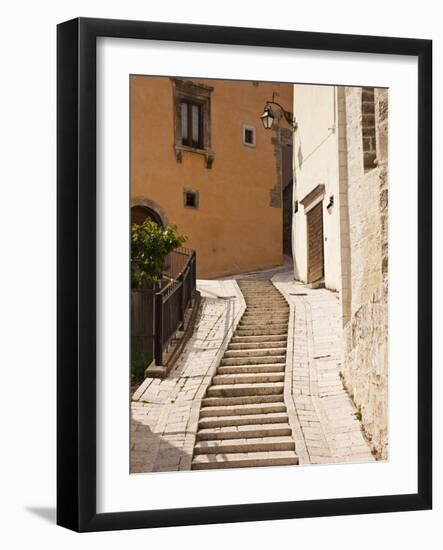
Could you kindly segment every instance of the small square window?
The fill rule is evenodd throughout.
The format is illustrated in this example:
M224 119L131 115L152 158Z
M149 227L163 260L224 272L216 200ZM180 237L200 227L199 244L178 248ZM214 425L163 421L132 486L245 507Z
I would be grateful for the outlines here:
M253 131L250 129L245 129L245 142L251 144L253 144Z
M199 195L197 191L196 191L185 189L183 192L184 207L190 208L194 208L194 209L198 208L199 200Z
M244 127L243 125L242 132L243 144L250 147L255 147L256 143L256 132L254 127L245 125Z

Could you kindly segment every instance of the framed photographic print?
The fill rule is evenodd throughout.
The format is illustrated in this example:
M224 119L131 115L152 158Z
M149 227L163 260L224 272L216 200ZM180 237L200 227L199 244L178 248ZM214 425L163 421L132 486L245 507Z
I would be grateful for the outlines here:
M77 531L90 531L430 509L431 505L432 448L431 183L432 42L427 40L80 18L58 25L58 524Z

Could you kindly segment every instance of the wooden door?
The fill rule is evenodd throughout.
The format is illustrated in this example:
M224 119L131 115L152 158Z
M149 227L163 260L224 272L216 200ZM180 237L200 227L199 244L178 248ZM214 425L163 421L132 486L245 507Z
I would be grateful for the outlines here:
M324 256L323 233L323 222L322 201L307 213L307 220L308 252L308 283L317 282L324 278Z

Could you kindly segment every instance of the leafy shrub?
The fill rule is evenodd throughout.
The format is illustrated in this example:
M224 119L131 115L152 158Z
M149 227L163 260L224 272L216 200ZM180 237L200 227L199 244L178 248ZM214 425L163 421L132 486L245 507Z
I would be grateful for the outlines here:
M161 277L166 256L174 249L181 246L187 241L187 237L182 235L177 235L177 228L174 224L164 228L160 226L152 220L147 220L141 225L133 224L131 228L131 287L138 290L152 288Z

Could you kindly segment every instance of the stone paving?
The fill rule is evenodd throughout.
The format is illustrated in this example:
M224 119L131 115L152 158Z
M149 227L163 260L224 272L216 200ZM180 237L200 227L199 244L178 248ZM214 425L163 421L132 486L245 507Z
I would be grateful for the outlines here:
M357 417L355 406L344 389L340 377L340 370L342 362L342 335L339 294L325 289L312 289L292 279L292 272L276 274L271 280L287 299L291 307L289 326L287 360L285 384L285 398L300 464L319 464L368 462L375 460L361 429L361 424Z
M217 281L197 281L197 287L202 296L199 314L194 331L183 352L167 379L159 379L147 378L133 395L131 406L131 473L158 471L190 470L201 401L227 345L245 308L244 299L235 281Z
M294 280L291 270L279 268L263 273L263 279L270 279L290 303L284 396L299 464L319 464L368 462L374 460L362 431L355 406L344 389L340 377L342 358L342 336L339 295L326 289L310 289ZM224 280L198 281L198 288L203 296L194 333L167 379L146 379L133 395L131 406L131 473L190 470L198 423L201 402L231 338L245 309L245 301L233 276ZM256 273L235 278L258 278Z

